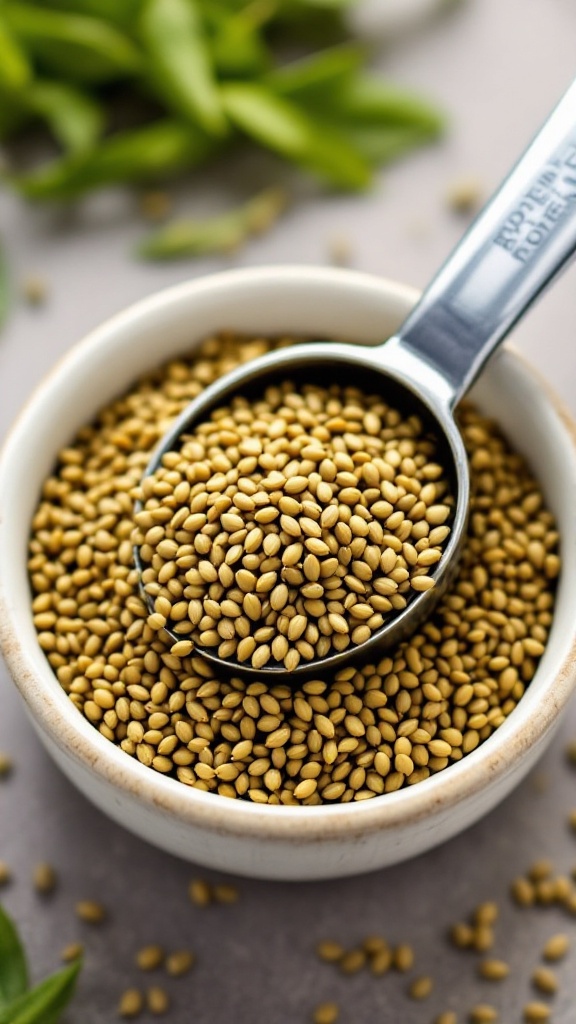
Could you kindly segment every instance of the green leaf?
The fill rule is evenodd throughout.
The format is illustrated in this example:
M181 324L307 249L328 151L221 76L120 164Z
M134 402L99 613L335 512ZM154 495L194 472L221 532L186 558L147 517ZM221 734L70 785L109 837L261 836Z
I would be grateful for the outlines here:
M335 186L350 189L363 189L369 184L371 177L369 166L360 152L339 135L337 129L324 128L316 121L308 116L298 107L259 84L235 82L222 86L222 95L225 108L230 118L240 130L260 143L317 174Z
M35 82L24 92L23 101L28 109L45 121L56 139L67 151L74 152L90 149L96 143L102 132L104 121L104 115L101 107L91 96L75 87L54 81L44 80Z
M43 8L32 4L23 3L19 1L5 4L4 11L9 25L15 35L40 62L53 71L57 78L70 77L74 80L97 81L118 77L139 74L142 69L142 56L130 38L112 24L93 16Z
M221 135L226 132L226 124L218 92L200 15L194 0L146 0L140 23L143 40L147 49L157 89L176 113L183 115L212 134Z
M444 118L431 104L373 76L362 75L337 84L331 94L327 105L332 113L337 113L339 117L354 124L381 124L418 128L437 135L444 126Z
M432 137L430 133L416 128L383 125L359 125L355 127L340 127L341 133L348 143L358 149L372 166L380 167L397 159L416 147L430 141Z
M3 1008L26 992L28 984L28 975L25 954L15 927L13 923L4 910L0 906L0 1013ZM0 323L7 308L7 283L4 259L0 252Z
M165 119L144 128L114 135L102 141L96 150L83 154L76 154L54 161L47 167L28 175L15 176L10 180L25 197L35 199L70 199L81 195L87 191L113 184L159 180L175 173L198 165L214 152L215 145L201 130L189 125Z
M17 91L27 84L32 76L32 68L25 52L11 32L4 19L0 16L0 85L9 90Z
M358 71L365 59L365 49L357 44L348 43L325 49L319 53L315 53L283 65L270 72L266 77L265 82L274 91L285 96L300 98L319 94L323 100L327 92L343 80L347 80Z
M43 981L34 988L12 1001L8 1006L0 1009L0 1024L57 1024L64 1010L70 1002L75 989L78 974L83 963L79 961L59 971Z
M257 77L267 71L272 62L272 56L262 38L262 26L274 15L276 8L276 0L253 0L240 11L232 14L226 12L220 7L214 7L209 10L207 19L210 27L209 43L215 70L220 77L227 78Z
M152 234L142 243L138 250L139 255L146 259L164 260L195 256L228 253L238 248L253 235L260 234L269 229L286 207L288 197L284 190L279 188L268 188L239 207L216 216L200 220L182 219L168 224Z
M76 13L92 15L105 21L117 24L127 30L131 30L142 6L143 0L42 0L43 7L55 8L69 12L72 10Z

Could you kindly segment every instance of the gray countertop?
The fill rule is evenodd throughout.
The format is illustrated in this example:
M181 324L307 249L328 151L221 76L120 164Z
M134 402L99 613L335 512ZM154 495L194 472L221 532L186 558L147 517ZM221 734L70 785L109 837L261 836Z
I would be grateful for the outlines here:
M93 808L60 774L40 748L5 669L0 666L0 749L14 757L14 775L0 784L0 859L11 865L15 879L2 893L2 901L21 926L36 978L57 966L60 947L77 938L86 943L87 957L78 995L66 1018L69 1024L108 1024L115 1019L118 996L127 985L148 982L133 966L134 951L147 942L196 950L198 965L187 978L166 983L174 1002L168 1019L175 1024L297 1024L310 1020L314 1005L330 998L340 1002L342 1023L430 1024L442 1009L456 1009L462 1022L475 1002L494 1003L504 1024L521 1022L523 1004L535 996L528 981L547 937L561 930L571 935L575 948L558 969L562 988L553 1002L554 1024L572 1024L576 1019L576 920L554 908L519 910L508 898L509 881L537 858L547 857L565 874L576 864L576 840L566 824L569 810L576 806L576 776L563 755L567 741L576 734L576 708L573 703L561 731L535 773L501 806L464 835L415 860L369 876L320 884L282 884L237 880L240 896L236 905L197 908L185 893L191 878L217 876L171 857L132 837ZM576 8L570 0L468 0L444 18L387 43L381 17L388 0L361 5L360 18L370 36L383 35L379 65L394 80L424 92L450 112L451 129L444 143L417 153L382 176L368 196L354 197L306 193L271 234L255 241L234 260L239 265L293 262L325 263L332 238L346 236L352 248L354 267L422 286L460 235L464 223L446 209L445 194L453 180L472 174L489 193L573 77ZM0 198L0 221L15 283L34 273L49 282L50 299L41 311L18 304L0 340L0 433L4 433L32 389L61 354L92 327L117 310L160 287L226 266L221 259L161 266L136 263L129 251L144 229L131 196L116 192L95 198L73 213L29 209L3 194ZM576 290L571 270L515 333L515 339L576 413ZM365 972L347 978L315 958L315 942L329 936L351 947L370 932L382 932L393 942L412 942L416 952L415 974L431 973L436 983L432 996L420 1004L406 998L407 977L396 973L377 980ZM495 952L512 963L511 976L501 984L482 981L477 976L478 955L455 950L446 942L446 929L487 898L501 904ZM230 179L205 180L183 205L195 209L218 205L231 191ZM79 924L72 909L79 898L99 898L110 908L110 921L98 928ZM43 900L32 890L31 871L40 859L54 864L61 882L52 897ZM262 171L244 166L243 177Z

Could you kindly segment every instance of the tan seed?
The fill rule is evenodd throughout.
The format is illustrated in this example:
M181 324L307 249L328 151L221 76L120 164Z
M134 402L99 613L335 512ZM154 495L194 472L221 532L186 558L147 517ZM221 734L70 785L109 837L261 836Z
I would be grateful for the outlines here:
M170 1000L168 995L164 989L158 986L153 986L148 989L146 993L146 1003L148 1011L154 1015L164 1015L169 1010L170 1004Z
M428 998L433 989L433 979L429 976L422 976L413 980L409 986L408 993L411 998L415 1000L422 1000Z
M545 994L552 995L556 993L559 986L557 977L551 969L541 966L535 969L532 975L532 981L535 987Z
M34 887L38 893L45 895L49 895L55 890L58 881L55 869L49 863L43 862L37 865L34 869L33 878Z
M200 879L193 879L188 887L188 894L190 899L196 906L205 907L212 903L213 897L213 892L212 887L207 881Z
M83 957L84 953L84 946L80 943L76 942L69 944L63 948L60 955L63 962L70 963Z
M550 938L546 943L541 954L545 960L554 962L563 959L570 947L570 939L566 934L558 933Z
M132 988L126 990L121 997L118 1008L118 1015L123 1018L134 1018L138 1016L142 1013L144 1006L144 998L141 992L137 989Z
M502 980L508 976L510 972L510 966L504 961L496 959L488 959L481 962L478 969L481 977L487 980L494 981Z
M524 1005L523 1012L523 1018L526 1024L539 1024L539 1022L549 1021L551 1017L551 1008L547 1005L541 1002L533 1001Z
M83 921L90 924L100 924L106 919L107 915L106 911L103 905L97 901L87 900L76 902L75 910L78 917Z
M174 977L181 977L188 973L194 965L195 961L195 957L193 953L186 950L176 951L168 955L166 959L166 969L168 974Z
M136 955L136 965L143 971L149 971L157 969L163 964L165 957L165 953L161 946L157 945L149 945L139 950Z
M335 1024L339 1017L339 1005L333 1002L326 1002L318 1005L315 1009L312 1016L313 1024Z

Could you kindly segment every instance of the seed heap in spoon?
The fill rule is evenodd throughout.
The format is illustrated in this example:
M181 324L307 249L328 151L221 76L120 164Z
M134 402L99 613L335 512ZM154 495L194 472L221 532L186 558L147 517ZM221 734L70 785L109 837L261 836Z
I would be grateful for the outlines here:
M196 646L211 649L223 659L251 664L255 668L279 664L292 671L301 661L312 661L365 642L392 615L405 607L411 595L434 587L433 573L447 538L453 503L445 468L438 462L435 442L418 416L400 413L380 399L354 388L306 386L299 389L287 382L268 388L260 399L252 402L238 396L183 438L180 449L166 453L158 470L143 480L134 536L144 568L142 582L155 607L149 623L157 629L167 624L181 637L174 652L184 656Z

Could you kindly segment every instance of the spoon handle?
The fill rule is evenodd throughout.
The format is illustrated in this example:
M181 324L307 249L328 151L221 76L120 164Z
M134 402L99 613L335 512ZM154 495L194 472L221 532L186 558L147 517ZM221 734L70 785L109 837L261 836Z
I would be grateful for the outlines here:
M449 257L399 331L399 343L439 372L448 386L449 404L453 407L470 387L492 352L533 301L576 252L576 80L570 87L528 148Z

